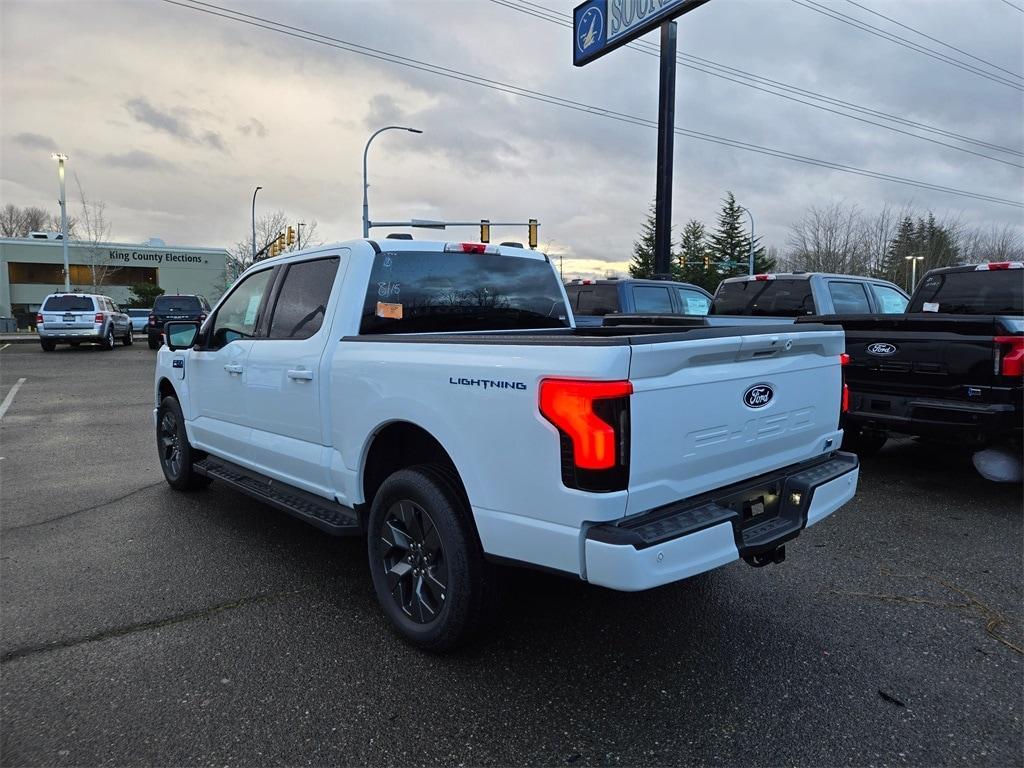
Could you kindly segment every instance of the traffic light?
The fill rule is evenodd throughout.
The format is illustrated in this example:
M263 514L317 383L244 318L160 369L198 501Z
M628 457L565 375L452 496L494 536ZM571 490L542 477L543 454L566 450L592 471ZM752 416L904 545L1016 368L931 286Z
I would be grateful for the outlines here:
M286 236L284 232L282 232L278 235L277 242L277 250L278 254L283 253L286 249Z
M485 243L490 243L490 224L489 220L481 220L480 225L480 242Z
M534 249L538 246L538 223L536 219L528 219L528 240L529 248Z
M706 255L704 258L704 270L707 271L710 267L710 257Z
M296 235L294 227L288 226L287 228L286 245L290 246L294 244Z
M278 241L276 238L271 244L269 251L269 255L272 257L276 257L278 254Z

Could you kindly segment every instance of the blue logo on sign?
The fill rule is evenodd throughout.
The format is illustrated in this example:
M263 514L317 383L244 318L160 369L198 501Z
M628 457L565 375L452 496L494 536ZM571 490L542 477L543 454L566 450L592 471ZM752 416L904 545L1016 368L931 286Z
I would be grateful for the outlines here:
M604 17L599 5L592 5L584 10L579 19L577 38L577 47L580 54L585 54L594 49L600 48L604 41L605 31Z

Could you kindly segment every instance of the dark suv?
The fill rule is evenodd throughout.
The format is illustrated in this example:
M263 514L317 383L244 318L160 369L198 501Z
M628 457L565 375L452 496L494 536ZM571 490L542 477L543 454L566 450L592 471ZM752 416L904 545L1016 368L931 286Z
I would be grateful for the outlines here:
M211 309L209 303L203 296L195 295L170 295L164 294L156 298L146 328L149 348L154 350L160 348L165 324L170 321L195 321L201 323L205 320Z

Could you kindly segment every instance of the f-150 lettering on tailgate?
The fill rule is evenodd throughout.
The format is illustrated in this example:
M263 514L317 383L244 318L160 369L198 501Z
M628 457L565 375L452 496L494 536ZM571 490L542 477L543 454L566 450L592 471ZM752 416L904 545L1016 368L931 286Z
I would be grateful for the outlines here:
M729 424L692 431L684 437L684 455L695 455L704 448L731 440L740 440L745 443L776 437L788 432L795 432L807 429L813 426L814 422L813 418L814 408L810 407L751 419L745 422L742 429L732 429Z

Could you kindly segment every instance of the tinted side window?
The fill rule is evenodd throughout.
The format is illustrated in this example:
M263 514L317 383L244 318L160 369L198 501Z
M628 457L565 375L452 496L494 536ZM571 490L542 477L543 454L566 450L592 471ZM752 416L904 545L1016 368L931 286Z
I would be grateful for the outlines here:
M290 264L282 286L277 296L269 330L269 338L298 340L310 338L319 330L322 325L339 263L338 256Z
M217 348L237 339L253 337L259 321L259 312L265 291L269 284L273 269L267 269L248 276L236 285L233 291L218 310L211 336L211 346Z
M904 312L909 300L898 291L890 287L876 284L871 284L871 288L875 296L880 312L888 314L900 314Z
M707 315L710 308L710 299L703 294L692 290L680 288L678 292L683 314L690 315Z
M928 275L922 281L909 308L910 312L931 311L956 314L1024 314L1024 271L1012 269L1008 270L989 270L945 273Z
M632 290L636 313L672 314L673 310L668 287L650 286L634 286Z
M862 284L858 283L829 281L829 291L833 302L835 313L840 314L866 314L870 312L870 307L866 293Z
M616 313L620 311L617 286L606 284L590 284L592 285L571 286L567 289L575 314L586 316L600 316Z

